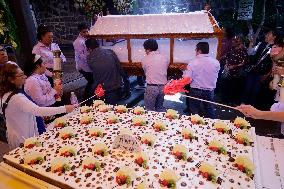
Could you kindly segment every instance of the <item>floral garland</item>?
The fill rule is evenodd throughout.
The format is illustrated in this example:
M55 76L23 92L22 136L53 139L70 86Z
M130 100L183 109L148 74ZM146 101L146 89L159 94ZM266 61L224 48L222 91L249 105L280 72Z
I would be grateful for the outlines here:
M15 49L17 48L19 43L18 44L17 31L17 27L14 20L9 8L5 0L0 0L0 38L2 38L4 42L4 43L11 44Z
M101 12L105 6L106 4L104 0L75 0L74 3L76 4L74 4L76 8L80 8L85 11L88 17L92 18L94 14L97 14Z
M136 0L113 0L114 6L120 14L124 14L124 15L132 13L134 5L136 2Z

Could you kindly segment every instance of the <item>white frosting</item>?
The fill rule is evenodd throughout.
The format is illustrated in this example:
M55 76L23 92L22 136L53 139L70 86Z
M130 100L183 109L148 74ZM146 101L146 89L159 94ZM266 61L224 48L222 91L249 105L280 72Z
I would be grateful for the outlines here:
M195 187L209 189L218 188L249 188L255 188L254 180L249 179L245 174L238 170L233 166L234 162L228 162L229 156L219 154L210 150L204 140L212 141L214 138L222 143L227 150L231 152L233 157L244 155L253 160L253 147L239 144L227 134L222 134L217 132L213 125L217 120L205 119L206 125L193 125L188 116L181 116L177 119L171 120L165 117L165 113L152 112L147 112L142 116L148 121L147 126L141 127L136 127L132 126L132 118L134 115L132 109L128 113L116 115L123 121L116 124L106 124L107 113L100 112L93 110L88 114L95 118L93 122L87 125L83 125L78 122L81 116L80 112L67 119L67 123L71 126L77 136L67 140L63 140L55 136L60 132L57 128L47 132L39 136L39 140L44 141L43 146L31 149L23 148L17 148L3 157L14 163L19 164L20 160L32 151L43 152L47 160L40 165L36 165L25 167L26 169L36 171L38 175L42 175L59 182L64 183L74 188L81 188L79 189L102 187L103 189L116 188L122 188L127 186L118 186L115 180L116 173L115 171L124 166L133 168L136 176L140 180L134 179L132 185L127 188L135 188L143 182L147 189L152 188L160 188L158 181L163 171L168 168L174 171L175 175L179 177L176 183L178 189L187 189L191 187ZM122 128L128 129L135 138L154 138L155 140L153 147L146 145L141 145L141 151L147 155L148 161L147 163L148 169L141 167L135 163L135 154L115 149L112 149L113 141L121 131ZM199 174L196 164L202 162L206 162L213 166L218 172L218 176L223 179L222 186L205 180L202 176L196 176ZM84 173L79 163L89 157L95 157L101 163L106 163L98 173L87 169ZM192 162L184 161L177 161L172 153L172 147L178 144L187 147L187 157L192 158ZM92 127L99 127L104 128L106 135L102 137L91 138L87 133ZM76 167L75 169L61 174L45 171L50 165L53 171L64 164ZM65 145L73 147L77 150L77 155L70 157L61 157L60 153ZM183 140L181 132L186 128L191 129L199 140ZM166 132L156 132L152 126L156 120L160 120L168 126ZM232 131L234 136L241 130L228 121L224 121ZM102 156L94 154L94 150L105 149L110 153L106 156ZM76 172L76 178L70 175L71 172ZM90 177L84 176L88 173L92 173ZM80 177L80 182L74 181ZM109 112L116 113L113 109ZM88 182L92 185L87 187ZM112 176L114 179L108 180ZM234 182L230 182L232 178ZM203 181L203 185L199 184Z

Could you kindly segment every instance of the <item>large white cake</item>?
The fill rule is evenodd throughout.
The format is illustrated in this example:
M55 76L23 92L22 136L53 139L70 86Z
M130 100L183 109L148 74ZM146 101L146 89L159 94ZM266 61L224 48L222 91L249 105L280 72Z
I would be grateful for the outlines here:
M60 128L56 128L38 137L38 141L42 142L43 146L35 146L32 148L27 148L23 147L15 149L4 156L4 160L9 164L34 176L47 181L55 185L66 188L103 188L107 189L118 188L126 188L126 185L120 186L116 183L116 172L120 168L125 166L133 168L135 172L135 177L133 183L127 188L135 188L143 182L147 188L162 188L159 183L159 178L162 171L168 168L174 171L179 178L176 184L176 188L184 189L193 188L255 188L255 181L239 170L234 166L234 162L229 161L229 155L224 155L210 150L208 146L208 142L214 139L219 140L230 153L232 158L242 155L249 157L254 162L253 147L237 143L232 137L241 130L233 125L230 121L224 121L232 131L232 135L219 133L212 124L217 120L205 119L205 125L198 125L191 122L189 116L180 116L176 119L171 120L165 117L165 113L150 112L146 110L146 114L140 115L147 122L146 126L133 126L132 119L134 117L133 110L120 114L113 109L109 112L103 113L93 109L89 115L93 116L93 121L89 124L80 125L79 121L82 117L81 112L67 119L69 127L73 128L65 134L72 132L71 138L66 137L60 138ZM141 144L142 151L148 156L148 169L139 166L134 162L135 154L128 152L112 148L114 140L121 130L126 130L134 136L139 141L144 134L149 133L155 136L155 141L153 147ZM198 169L198 165L202 162L206 162L212 165L218 173L217 177L222 181L221 184L211 182L202 177ZM51 162L58 157L63 158L69 165L71 170L61 173L53 173L51 170ZM24 164L24 157L31 152L39 152L45 156L45 160L42 164L30 165ZM82 161L88 157L94 157L103 165L100 171L83 170ZM187 148L188 159L185 161L176 159L172 153L172 148L178 144L181 144ZM109 154L104 156L93 155L93 146L98 143L105 143L109 150ZM74 149L76 156L66 157L59 156L63 146ZM191 141L183 138L182 135L183 128L189 128L197 138ZM153 128L153 123L158 120L166 124L166 130L158 132ZM114 124L107 124L108 114L115 114L119 117L119 122ZM90 136L89 131L93 127L98 128L105 134L96 137ZM249 131L253 136L253 132Z

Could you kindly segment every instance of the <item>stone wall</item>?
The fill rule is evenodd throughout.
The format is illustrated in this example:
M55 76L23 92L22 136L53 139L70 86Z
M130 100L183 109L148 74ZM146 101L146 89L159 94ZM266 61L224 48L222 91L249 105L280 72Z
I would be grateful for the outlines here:
M37 25L41 24L45 24L49 26L53 32L54 36L54 41L61 44L71 44L76 38L78 34L77 27L78 23L84 22L89 23L89 21L85 15L74 7L74 4L73 0L48 0L50 1L42 0L34 0L30 2L36 18Z

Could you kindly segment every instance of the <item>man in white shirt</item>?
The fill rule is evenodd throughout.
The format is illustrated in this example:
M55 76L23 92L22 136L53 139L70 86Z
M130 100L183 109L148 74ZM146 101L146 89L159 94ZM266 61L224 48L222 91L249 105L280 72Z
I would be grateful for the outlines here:
M183 75L185 77L191 77L192 81L190 85L191 88L189 94L192 96L210 101L214 101L214 89L216 88L216 84L220 67L219 61L209 55L209 44L206 42L199 42L196 46L196 58L191 61L188 65L186 70ZM201 101L190 99L189 103L190 114L198 114L201 107ZM216 117L214 111L212 104L207 103L203 103L204 110L203 111L206 117L212 118Z
M167 82L167 70L169 65L169 61L167 60L165 56L161 55L158 50L158 44L156 40L152 39L149 39L145 41L143 45L146 53L146 55L142 61L142 67L144 71L146 78L147 85L144 96L144 100L146 109L152 111L164 111L163 103L164 101L164 91L163 93L164 86Z
M93 76L92 71L87 63L87 48L85 44L86 38L88 34L88 28L86 24L84 23L82 23L78 25L78 28L79 34L75 41L74 40L73 45L75 52L75 56L76 68L84 77L87 81L87 85L86 85L84 94L84 98L88 98L88 97L92 96L91 89L93 82Z

